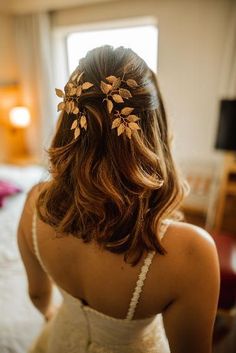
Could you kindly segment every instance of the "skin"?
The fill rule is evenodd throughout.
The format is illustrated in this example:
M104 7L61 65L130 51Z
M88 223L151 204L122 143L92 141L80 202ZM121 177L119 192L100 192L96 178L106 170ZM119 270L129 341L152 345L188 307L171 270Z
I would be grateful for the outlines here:
M213 327L216 313L219 291L219 268L216 247L210 235L202 229L187 223L173 222L168 228L163 239L163 245L167 252L166 256L155 255L146 279L142 294L133 319L142 319L162 312L166 332L170 347L172 353L210 353ZM94 243L85 244L80 240L71 236L56 237L55 230L37 219L37 236L41 257L48 271L56 284L74 297L86 300L89 306L107 315L119 318L125 318L129 304L146 253L137 266L133 267L123 262L123 255L113 254L103 250ZM48 321L54 314L56 309L51 301L52 283L48 276L42 269L34 253L31 232L32 214L39 190L37 186L32 189L27 198L18 229L18 244L26 270L28 279L29 296L36 307Z

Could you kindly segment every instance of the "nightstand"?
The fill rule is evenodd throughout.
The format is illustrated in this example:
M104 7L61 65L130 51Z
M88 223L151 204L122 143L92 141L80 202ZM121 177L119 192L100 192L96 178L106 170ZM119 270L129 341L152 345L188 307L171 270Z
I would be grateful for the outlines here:
M220 182L216 208L215 217L215 224L214 228L217 233L222 227L224 213L228 195L229 196L233 196L236 197L236 158L234 154L229 153L225 155L225 160L224 167ZM235 219L236 217L236 207L234 211L235 215Z

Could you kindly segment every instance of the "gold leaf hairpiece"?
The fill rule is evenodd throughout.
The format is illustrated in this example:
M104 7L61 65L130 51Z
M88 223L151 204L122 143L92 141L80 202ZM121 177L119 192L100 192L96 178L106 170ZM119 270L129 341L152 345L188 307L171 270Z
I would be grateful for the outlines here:
M111 75L105 78L108 83L101 81L100 86L101 90L106 96L103 101L106 101L107 109L109 114L111 114L114 107L114 103L122 104L126 102L124 101L132 98L132 94L130 88L135 90L138 86L137 82L133 79L124 80L125 71L122 78ZM131 139L132 133L140 129L139 125L136 123L139 119L138 115L131 114L135 108L132 107L125 107L120 110L118 109L114 114L114 119L112 123L112 129L117 128L117 135L119 136L124 133L125 133L128 138ZM126 85L125 87L121 87L122 83Z
M88 81L81 83L80 82L84 72L76 72L65 86L64 92L60 89L55 88L56 94L59 98L63 98L63 101L58 104L57 109L59 111L66 111L67 114L74 114L76 117L71 124L71 128L74 132L74 139L77 139L81 133L81 129L87 130L87 111L81 107L79 100L83 92L94 86L94 84ZM100 86L101 92L107 96L103 99L103 103L105 100L108 113L111 115L115 104L121 105L125 103L125 100L132 98L132 94L130 90L138 88L137 82L133 79L129 79L125 80L124 77L126 72L124 71L122 78L111 75L105 78L107 82L101 81ZM128 138L131 139L132 135L135 131L140 130L140 126L136 123L141 119L136 115L132 113L135 108L127 106L119 109L116 109L113 115L114 119L112 123L111 129L117 128L117 135L119 136L125 133Z
M134 114L130 114L135 109L130 107L126 107L121 110L121 112L118 111L114 114L115 118L113 121L112 125L112 129L117 128L117 135L119 136L124 133L125 133L128 138L131 139L132 135L133 132L140 129L139 125L135 122L141 119L140 118Z
M57 107L58 111L64 110L68 114L72 113L77 116L72 123L71 130L74 130L74 139L78 138L81 132L81 129L87 130L87 114L85 109L80 110L79 105L79 99L82 93L95 85L92 83L87 81L81 84L80 85L80 81L84 73L84 72L74 74L71 78L71 82L68 82L65 88L65 93L61 90L56 88L56 95L61 98L63 98L63 102L60 102Z

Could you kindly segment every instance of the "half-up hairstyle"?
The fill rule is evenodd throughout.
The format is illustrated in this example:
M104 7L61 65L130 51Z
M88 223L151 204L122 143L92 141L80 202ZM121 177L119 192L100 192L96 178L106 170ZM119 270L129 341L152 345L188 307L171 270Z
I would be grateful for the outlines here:
M89 51L85 58L81 59L73 75L77 72L83 72L82 82L91 82L94 86L80 96L80 103L87 111L87 131L83 130L78 139L73 139L73 133L71 127L74 115L65 111L61 113L55 134L49 151L50 167L52 178L41 191L37 201L37 210L41 220L53 227L59 234L69 234L79 238L86 242L95 241L104 248L114 253L123 253L125 261L134 265L139 261L145 251L154 250L161 254L166 253L159 237L159 231L163 220L167 218L175 218L177 209L185 194L186 186L175 166L170 149L170 136L165 111L155 75L141 58L130 49L121 47L114 49L110 46L104 46ZM100 84L108 76L122 77L125 69L125 79L132 79L138 83L138 87L133 92L128 104L134 108L134 112L139 118L140 130L135 131L130 140L125 134L118 136L116 130L111 128L113 117L107 110Z

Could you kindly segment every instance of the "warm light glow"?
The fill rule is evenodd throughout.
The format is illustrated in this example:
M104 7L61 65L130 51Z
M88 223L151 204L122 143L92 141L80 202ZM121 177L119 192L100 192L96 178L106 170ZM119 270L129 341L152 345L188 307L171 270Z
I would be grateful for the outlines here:
M10 110L10 120L11 124L15 127L22 128L27 127L30 123L30 113L28 109L28 108L21 106L17 106L19 107L15 107Z

